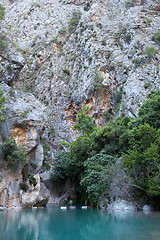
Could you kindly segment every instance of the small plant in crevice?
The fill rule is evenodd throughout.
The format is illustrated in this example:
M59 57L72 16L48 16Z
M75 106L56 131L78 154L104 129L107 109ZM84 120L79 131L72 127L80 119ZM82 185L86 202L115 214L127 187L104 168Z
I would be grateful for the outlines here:
M66 75L70 76L70 70L68 68L64 68L63 71Z
M134 58L133 61L132 61L135 67L136 68L144 64L146 61L145 57L136 57L138 58Z
M40 8L42 6L37 2L35 2L34 5L36 8Z
M30 85L27 83L25 83L23 88L23 92L28 92L32 90Z
M75 31L80 19L81 19L81 12L79 11L73 11L72 14L71 18L68 23L68 29L70 33L74 32Z
M147 89L151 87L151 83L147 82L145 83L144 84L144 88Z
M32 185L35 187L37 184L37 182L34 176L33 176L29 178L29 182L31 186Z
M158 44L160 44L160 29L155 33L153 34L152 39L152 40Z
M8 43L6 39L6 36L0 33L0 53L1 53L5 51L6 51L6 50L8 47Z
M27 191L29 188L28 184L23 182L24 183L20 183L20 189L24 191L24 192L28 192Z
M126 8L135 7L136 6L136 2L138 1L135 0L128 0L125 2L125 6Z
M101 88L102 87L102 83L104 80L104 79L100 71L96 70L95 69L94 75L93 86L93 90L97 90Z
M116 105L121 102L122 94L122 90L115 90L113 94L112 99L113 103Z
M30 109L25 110L27 111L22 112L19 116L21 118L26 118L28 114L30 111Z
M4 105L5 101L5 95L4 97L3 92L0 88L0 125L2 121L3 122L5 120L5 116L3 114Z
M132 38L132 34L129 32L128 27L129 29L128 25L122 26L124 25L120 24L119 27L118 31L115 33L114 38L118 44L120 43L120 39L122 39L128 44L130 43Z
M106 42L107 41L103 40L101 41L101 45L106 46Z
M59 34L64 35L68 32L67 31L65 28L63 28L59 30Z
M89 10L91 6L92 0L87 0L89 1L85 1L84 10L85 11L89 11Z
M142 54L147 56L149 60L150 59L152 58L158 53L158 49L154 48L156 47L150 46L146 46L144 50L143 49Z

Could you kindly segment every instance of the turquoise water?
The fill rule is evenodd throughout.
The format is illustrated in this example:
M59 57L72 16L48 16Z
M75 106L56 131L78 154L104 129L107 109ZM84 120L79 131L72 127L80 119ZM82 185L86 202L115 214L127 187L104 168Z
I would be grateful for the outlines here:
M113 214L94 209L85 209L83 210L79 208L73 209L61 210L59 206L50 205L43 209L35 209L15 211L11 210L7 212L0 213L0 240L160 240L160 213L153 213L147 214L138 213L127 213L123 211L118 211Z

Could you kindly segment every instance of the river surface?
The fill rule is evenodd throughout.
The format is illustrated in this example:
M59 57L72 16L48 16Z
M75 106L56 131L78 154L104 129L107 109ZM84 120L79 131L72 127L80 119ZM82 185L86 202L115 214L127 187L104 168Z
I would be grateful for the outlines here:
M81 209L79 206L75 209L69 209L69 207L65 210L60 209L60 206L53 205L49 205L45 208L41 209L17 210L10 210L6 212L0 212L0 240L160 240L160 213L134 213L122 211L118 211L114 213L108 213L108 212L95 209Z

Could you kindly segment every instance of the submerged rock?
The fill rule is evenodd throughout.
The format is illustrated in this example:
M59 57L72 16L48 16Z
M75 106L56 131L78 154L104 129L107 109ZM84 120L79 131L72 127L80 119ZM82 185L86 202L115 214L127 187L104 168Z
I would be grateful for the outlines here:
M117 200L109 205L108 204L107 210L112 210L114 211L119 210L132 211L136 211L137 209L132 202L131 202L124 200L119 199Z
M151 207L148 205L144 205L142 208L143 212L150 212L151 211Z

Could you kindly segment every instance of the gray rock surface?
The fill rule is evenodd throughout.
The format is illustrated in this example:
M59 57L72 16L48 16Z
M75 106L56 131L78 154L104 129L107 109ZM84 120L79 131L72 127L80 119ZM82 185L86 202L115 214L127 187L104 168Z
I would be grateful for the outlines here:
M5 101L4 114L6 117L5 121L1 125L1 131L2 139L6 140L9 135L16 141L17 145L23 144L25 146L28 153L28 161L25 167L29 176L28 178L34 177L36 181L36 186L33 186L27 178L24 182L23 170L21 165L17 170L7 170L4 164L6 160L2 159L1 160L0 184L0 205L7 208L20 207L30 207L34 205L38 202L47 201L50 195L48 190L45 187L43 183L40 183L39 171L42 166L43 160L43 149L40 138L42 134L42 130L45 124L46 113L45 112L45 106L38 101L31 93L25 93L16 89L14 90L6 84L1 84L1 88L3 91L6 99ZM20 184L25 183L29 187L26 193L20 188Z

